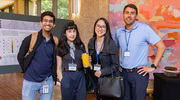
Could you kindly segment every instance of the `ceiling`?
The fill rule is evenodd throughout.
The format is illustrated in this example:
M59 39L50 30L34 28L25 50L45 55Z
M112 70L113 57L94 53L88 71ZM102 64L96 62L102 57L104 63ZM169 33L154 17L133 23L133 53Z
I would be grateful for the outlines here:
M15 0L0 0L0 9L2 9L13 4Z

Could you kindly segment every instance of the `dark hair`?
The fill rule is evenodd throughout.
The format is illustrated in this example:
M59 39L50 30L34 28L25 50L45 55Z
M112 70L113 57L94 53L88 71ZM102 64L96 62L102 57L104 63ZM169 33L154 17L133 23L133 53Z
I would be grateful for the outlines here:
M136 10L136 15L138 15L138 10L136 6L137 5L131 4L129 4L125 6L123 12L124 13L126 8L128 7L132 8Z
M94 25L94 33L93 37L97 38L96 37L96 33L95 30L97 22L100 20L104 21L104 22L106 25L106 31L104 40L104 44L107 51L108 53L109 51L109 47L110 39L112 39L113 41L111 34L109 23L105 18L100 18L98 19L97 19Z
M53 23L55 23L55 18L54 14L50 11L46 11L42 13L41 16L41 23L43 21L43 17L46 16L54 17L53 18Z
M76 25L74 22L70 22L68 23L64 26L60 36L58 47L57 46L58 52L61 57L65 55L69 52L68 48L67 37L65 36L66 32L66 30L72 29L76 30L76 37L74 41L73 42L75 46L77 49L81 49L81 45L83 44L80 38L77 26Z

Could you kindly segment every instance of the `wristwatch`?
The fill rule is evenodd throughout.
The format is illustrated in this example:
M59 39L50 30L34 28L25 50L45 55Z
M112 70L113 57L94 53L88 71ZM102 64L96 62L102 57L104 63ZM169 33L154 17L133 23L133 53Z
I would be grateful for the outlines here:
M153 64L151 64L151 67L157 69L157 67Z

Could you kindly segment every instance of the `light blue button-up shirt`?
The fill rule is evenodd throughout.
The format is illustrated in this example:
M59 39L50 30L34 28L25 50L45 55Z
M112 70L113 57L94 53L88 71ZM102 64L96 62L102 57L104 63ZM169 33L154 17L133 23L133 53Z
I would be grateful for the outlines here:
M132 29L129 31L125 29L125 26L122 27L117 30L115 36L115 41L117 46L120 46L121 52L120 65L124 68L129 69L136 68L140 66L146 66L147 64L147 59L148 53L149 43L153 45L155 45L158 41L162 40L159 37L148 25L136 22L135 23ZM126 38L128 42L128 38L129 39L128 50L130 52L130 56L124 56L124 52L125 52L127 48L127 45ZM130 34L130 39L129 37ZM126 37L125 35L126 33Z

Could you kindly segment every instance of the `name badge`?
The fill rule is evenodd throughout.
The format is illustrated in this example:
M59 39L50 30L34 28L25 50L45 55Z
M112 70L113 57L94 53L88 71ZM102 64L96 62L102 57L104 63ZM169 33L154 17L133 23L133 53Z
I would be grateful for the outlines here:
M49 93L49 84L43 84L43 94Z
M97 64L95 64L94 67L94 71L97 71L101 69L101 65Z
M71 71L76 71L77 69L77 64L72 64L74 63L70 64L69 63L69 67L68 70Z
M130 56L130 51L125 51L124 54L124 56Z

